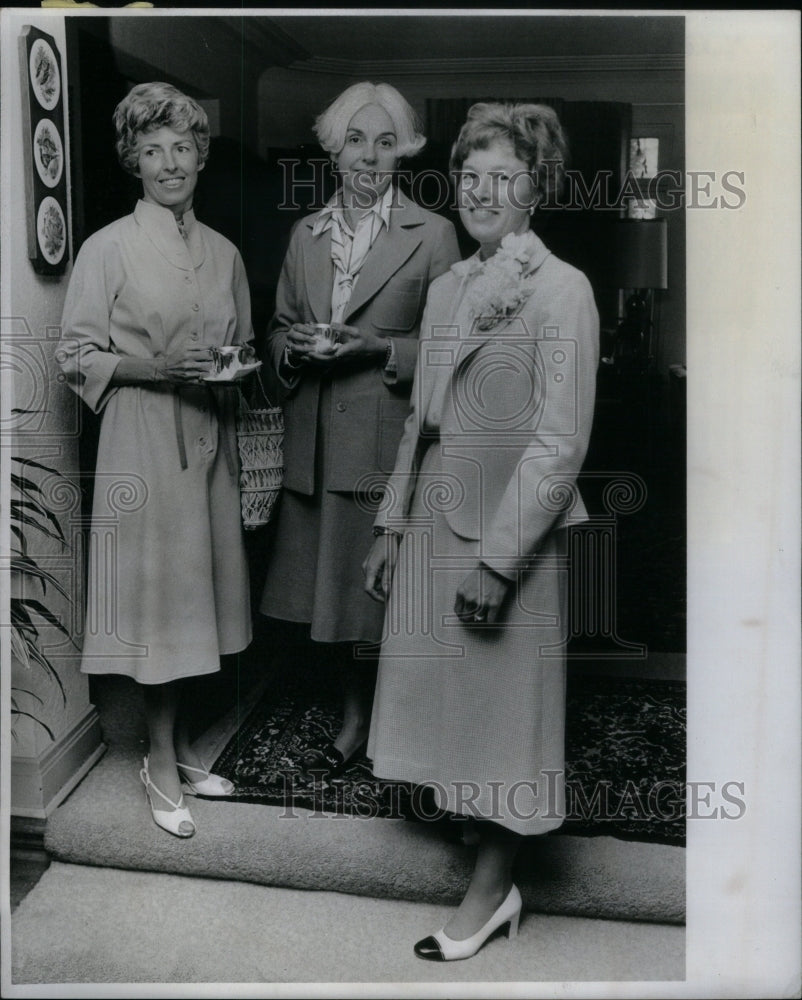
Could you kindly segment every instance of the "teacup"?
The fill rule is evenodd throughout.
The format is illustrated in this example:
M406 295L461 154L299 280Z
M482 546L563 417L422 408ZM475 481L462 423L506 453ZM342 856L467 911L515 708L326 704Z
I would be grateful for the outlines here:
M210 349L212 357L212 372L217 375L224 371L232 371L255 361L255 351L251 346L233 345L213 346Z
M329 354L334 352L339 341L339 333L332 328L330 323L317 323L313 325L315 330L314 337L314 349L316 353L323 354Z

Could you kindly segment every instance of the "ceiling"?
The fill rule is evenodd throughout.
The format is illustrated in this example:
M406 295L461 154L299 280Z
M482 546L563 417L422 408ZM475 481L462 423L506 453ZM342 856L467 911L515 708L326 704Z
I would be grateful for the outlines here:
M341 59L355 62L383 60L468 59L472 57L543 57L648 54L681 56L684 52L684 18L680 16L565 15L549 16L519 13L486 15L463 12L450 16L439 13L429 16L413 11L403 16L378 11L369 15L353 15L319 10L307 16L277 16L268 18L274 29L308 53L307 58Z

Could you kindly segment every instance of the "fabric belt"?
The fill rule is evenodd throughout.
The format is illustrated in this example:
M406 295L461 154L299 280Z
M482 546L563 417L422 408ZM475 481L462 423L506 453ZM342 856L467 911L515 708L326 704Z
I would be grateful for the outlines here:
M228 471L232 477L236 477L238 470L237 462L232 452L230 443L222 417L220 404L214 391L211 387L207 387L210 409L217 420L218 426L218 441L224 455ZM187 455L183 427L181 394L179 389L175 389L173 397L174 422L180 462L182 471L188 468Z
M218 440L223 451L229 473L232 477L236 477L238 470L237 462L231 450L230 443L222 417L220 402L214 390L208 386L210 401L210 408L215 415L218 423ZM225 398L227 403L228 397Z
M182 470L186 470L188 465L183 430L181 406L181 399L179 391L176 389L173 395L174 405L173 403L175 428L180 461Z

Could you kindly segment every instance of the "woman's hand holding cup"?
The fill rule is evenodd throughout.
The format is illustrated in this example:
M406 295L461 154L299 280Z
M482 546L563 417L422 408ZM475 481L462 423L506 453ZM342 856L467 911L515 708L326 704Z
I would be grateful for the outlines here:
M168 355L156 359L157 363L157 377L159 381L181 384L196 383L211 372L212 358L210 347L202 345L193 344L187 345Z
M287 345L290 362L295 365L309 363L321 366L328 366L335 357L337 352L336 337L330 324L300 324L296 323L287 331Z
M340 342L337 351L337 359L378 358L385 358L389 341L379 337L371 331L362 330L356 327L343 324L334 324L334 328Z

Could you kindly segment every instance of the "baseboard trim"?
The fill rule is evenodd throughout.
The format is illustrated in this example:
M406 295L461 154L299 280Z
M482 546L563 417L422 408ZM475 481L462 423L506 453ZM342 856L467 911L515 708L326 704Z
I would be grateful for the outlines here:
M102 756L107 748L102 741L99 717L95 706L89 705L85 713L60 737L37 756L13 756L11 768L11 816L33 820L46 820Z
M44 841L47 823L45 819L13 815L10 817L9 832L9 844L12 855L27 856L39 856L47 853L45 848Z

